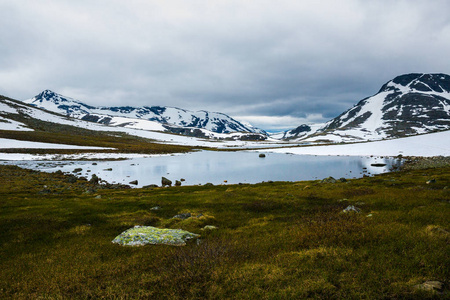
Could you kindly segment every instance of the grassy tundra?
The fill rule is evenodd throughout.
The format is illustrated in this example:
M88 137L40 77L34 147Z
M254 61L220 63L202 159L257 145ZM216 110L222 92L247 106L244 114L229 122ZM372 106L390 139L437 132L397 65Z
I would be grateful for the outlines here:
M49 174L20 169L13 166L0 166L0 298L87 299L96 298L247 299L337 298L342 299L433 298L450 297L447 291L450 277L450 225L450 167L405 171L332 184L317 181L264 183L252 185L202 186L143 189L106 189L89 181L77 180L62 174ZM111 243L115 236L135 225L148 225L164 228L181 228L201 235L200 243L193 241L182 247L158 246L126 247ZM429 280L444 282L443 294L420 290L413 286ZM352 204L361 209L361 213L342 213L343 209ZM195 216L184 220L171 218L182 212L190 212ZM215 225L217 230L201 231L204 225ZM150 210L159 205L161 210Z

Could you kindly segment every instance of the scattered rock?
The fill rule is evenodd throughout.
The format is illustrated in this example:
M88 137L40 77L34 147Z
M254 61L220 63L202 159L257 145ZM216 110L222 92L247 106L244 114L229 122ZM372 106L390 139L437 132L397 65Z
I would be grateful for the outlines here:
M331 177L325 178L320 182L323 183L335 183L337 182L336 179L330 176Z
M160 206L156 206L151 208L149 209L153 211L159 210L162 208Z
M436 180L434 179L430 179L432 180L429 180L425 183L428 184L432 184L436 183Z
M181 186L181 181L176 180L175 182L175 186Z
M266 155L262 153L260 154L259 155L260 158L265 158L266 156Z
M138 185L138 180L134 180L130 182L129 183L129 184Z
M77 168L73 170L73 173L78 173L82 171L84 169L80 168Z
M98 164L94 162L93 164L92 162L92 165L96 165Z
M92 174L91 179L89 181L90 183L97 184L99 183L100 179L96 174Z
M190 218L192 216L191 213L183 213L181 214L175 215L175 216L171 218L173 219L175 218L184 219L182 220Z
M144 186L141 188L146 189L150 189L159 187L159 186L155 184L152 184Z
M383 167L387 165L384 163L374 163L372 164L371 165L371 166L376 167Z
M106 168L108 169L104 169L104 171L112 171L114 169L110 168Z
M443 288L443 283L438 281L426 281L426 282L413 286L417 289L429 291L441 292Z
M112 242L122 245L131 246L139 246L149 244L157 245L160 244L178 246L182 246L186 245L186 241L191 239L198 238L200 235L179 229L162 229L150 226L136 226L133 228L131 228L125 231L116 237Z
M205 186L214 186L214 184L210 183L206 183Z
M183 178L181 178L180 181L183 182L186 180Z
M347 179L343 177L338 180L341 182L347 182Z
M98 195L94 198L97 199L101 199L102 198L101 195Z
M162 187L169 186L169 188L172 184L172 181L166 178L167 177L162 177L161 181Z
M203 231L207 230L207 231L219 229L215 226L211 225L207 225L200 230L204 230Z
M343 211L345 213L353 212L360 213L361 211L361 209L356 207L352 205L350 205L346 207Z

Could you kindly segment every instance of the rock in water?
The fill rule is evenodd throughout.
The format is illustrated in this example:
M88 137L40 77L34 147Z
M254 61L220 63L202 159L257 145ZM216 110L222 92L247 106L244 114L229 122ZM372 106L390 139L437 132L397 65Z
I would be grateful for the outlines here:
M259 154L260 159L261 158L265 158L266 156L266 155L262 153L263 154Z
M123 232L115 238L112 242L122 245L129 246L139 246L143 245L150 244L156 245L161 244L177 246L182 246L186 245L186 241L191 239L198 238L200 235L179 229L162 229L150 226L136 226Z
M172 181L166 178L167 177L162 177L161 183L163 187L168 186L170 187L172 185Z

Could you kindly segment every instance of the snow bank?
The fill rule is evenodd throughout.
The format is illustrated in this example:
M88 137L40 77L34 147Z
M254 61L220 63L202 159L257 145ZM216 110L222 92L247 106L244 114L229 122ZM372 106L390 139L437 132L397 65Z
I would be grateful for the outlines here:
M253 150L258 151L281 153L287 153L301 155L336 155L359 156L396 156L400 154L404 156L421 156L425 157L438 156L450 156L450 131L444 131L442 132L434 133L390 140L372 142L341 145L317 146L299 147L261 150Z
M84 146L80 146L61 144L46 143L38 142L24 141L16 140L12 139L0 138L0 149L12 148L33 149L76 149L74 150L82 149L95 150L99 150L114 149L112 148L94 147Z

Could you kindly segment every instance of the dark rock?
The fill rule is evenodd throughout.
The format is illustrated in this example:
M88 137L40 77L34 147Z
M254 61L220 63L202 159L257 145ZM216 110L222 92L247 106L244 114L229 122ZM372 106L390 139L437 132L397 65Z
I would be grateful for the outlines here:
M211 183L207 183L203 186L213 186L215 185Z
M100 179L96 174L92 174L91 179L89 181L90 183L97 184L99 183Z
M175 186L181 186L181 181L176 180L175 182Z
M82 171L82 168L77 168L73 170L73 173L78 173Z
M130 182L129 183L129 184L138 185L138 180L134 180Z
M97 163L92 163L92 165L97 165Z
M172 184L172 181L166 178L167 177L162 177L161 181L162 187L169 186L169 188Z
M427 184L431 184L436 183L436 180L434 179L430 179L432 180L429 180L425 183Z
M141 188L146 189L148 189L160 187L159 186L155 184L151 184L149 185L144 186Z
M384 163L374 163L372 164L371 165L371 166L376 167L383 167L387 165Z
M186 180L183 178L181 178L180 181L183 182Z
M347 182L347 179L343 177L338 180L341 182Z
M266 155L262 153L260 154L259 155L260 158L265 158L266 156Z
M108 169L104 169L104 171L112 171L114 169L110 168L106 168Z
M191 213L182 213L184 214L179 214L174 216L173 219L175 218L184 219L182 220L190 218L192 216Z

